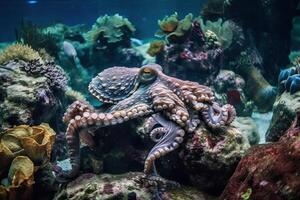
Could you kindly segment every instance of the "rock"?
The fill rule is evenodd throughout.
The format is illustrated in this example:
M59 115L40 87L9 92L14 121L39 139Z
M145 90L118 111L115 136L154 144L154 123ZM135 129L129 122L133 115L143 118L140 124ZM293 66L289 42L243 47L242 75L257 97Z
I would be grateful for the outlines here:
M228 180L233 173L235 168L242 157L250 146L248 140L244 135L240 133L238 129L231 127L229 127L219 133L214 130L214 134L204 127L199 127L191 138L189 138L184 148L184 151L182 156L184 161L184 167L191 183L201 189L215 194L221 192L225 186Z
M213 198L208 196L202 192L198 191L194 188L188 187L180 187L177 183L176 188L168 186L168 180L159 177L158 186L148 185L143 182L145 179L146 181L144 173L134 172L130 172L124 174L116 175L104 174L100 175L90 174L84 174L79 177L73 181L67 184L66 188L57 193L54 200L63 200L67 199L74 200L88 199L103 200L113 199L128 200L135 200L139 199L148 200L154 199L155 195L160 195L163 199L182 200L208 200ZM157 192L157 188L161 188L161 185L165 185L163 192Z
M278 142L255 146L250 149L248 153L240 162L235 172L229 181L220 199L236 200L241 199L261 200L262 199L268 200L295 199L300 199L300 176L299 172L300 162L300 122L299 124L300 116L300 112L298 112L296 120L288 131L282 136Z
M14 125L35 123L35 124L43 122L49 122L51 117L53 117L59 108L59 95L54 93L54 92L50 87L47 82L47 78L42 76L30 76L25 72L21 70L22 66L26 62L20 61L16 62L12 61L4 65L0 66L0 92L1 90L0 99L0 117L1 125L0 129L8 128Z
M236 117L236 118L232 124L235 127L245 136L248 138L250 145L258 144L260 140L260 137L257 126L252 118L248 117Z
M279 96L276 100L273 106L273 116L269 127L266 134L266 141L271 142L278 141L279 139L290 126L296 114L296 109L300 107L300 92L294 93L292 96L289 92L285 92Z

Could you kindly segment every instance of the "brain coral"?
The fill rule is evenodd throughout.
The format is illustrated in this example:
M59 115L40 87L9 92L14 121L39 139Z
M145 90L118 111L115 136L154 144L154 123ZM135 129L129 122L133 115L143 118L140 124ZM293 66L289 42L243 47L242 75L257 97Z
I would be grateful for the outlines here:
M130 46L130 38L135 31L135 28L128 19L123 17L118 14L114 14L116 15L110 16L106 15L98 18L90 31L86 33L87 40L93 43L100 43L100 46L105 49L108 45L118 43L118 44L122 44L125 46Z

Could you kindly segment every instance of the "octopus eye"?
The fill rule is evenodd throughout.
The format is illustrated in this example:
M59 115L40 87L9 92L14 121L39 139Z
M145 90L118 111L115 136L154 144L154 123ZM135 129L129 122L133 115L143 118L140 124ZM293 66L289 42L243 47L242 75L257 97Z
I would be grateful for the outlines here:
M153 69L148 67L145 67L140 70L140 73L139 78L140 76L140 81L146 83L151 82L155 80L157 76L157 72Z

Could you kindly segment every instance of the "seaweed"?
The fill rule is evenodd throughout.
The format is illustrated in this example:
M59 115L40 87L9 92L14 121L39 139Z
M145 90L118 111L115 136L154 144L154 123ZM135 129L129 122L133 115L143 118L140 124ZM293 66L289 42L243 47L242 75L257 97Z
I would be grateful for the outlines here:
M30 46L34 49L38 51L43 48L52 56L57 57L57 53L58 53L60 49L57 44L59 42L55 35L54 35L49 32L45 31L44 32L42 28L35 24L30 21L21 20L20 28L15 30L16 38L17 42L29 45Z

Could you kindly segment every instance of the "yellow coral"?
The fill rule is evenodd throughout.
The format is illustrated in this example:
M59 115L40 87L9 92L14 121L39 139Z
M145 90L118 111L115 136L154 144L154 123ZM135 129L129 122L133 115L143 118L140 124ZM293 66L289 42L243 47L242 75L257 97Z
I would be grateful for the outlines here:
M34 165L33 163L28 157L24 156L18 156L12 161L8 174L8 178L7 176L8 181L7 186L0 185L0 199L3 200L21 200L30 199L34 182Z
M86 100L83 94L79 92L72 89L73 88L68 87L65 94L67 97L71 99L71 101L81 100L85 101Z
M179 22L178 18L178 14L175 12L174 14L170 16L166 16L163 20L158 20L158 24L160 28L163 32L169 33L175 31L175 30L177 27Z
M34 185L34 175L35 167L38 167L45 162L49 161L51 152L55 137L55 132L50 128L48 124L42 124L38 126L34 126L22 125L9 129L0 135L0 180L7 180L5 185L0 185L0 200L21 200L30 199L33 183Z
M50 128L48 124L42 124L38 126L33 126L31 127L27 125L21 125L8 130L1 135L0 140L0 159L1 163L0 168L0 179L7 170L7 168L14 157L22 155L27 156L34 162L36 166L38 166L50 160L50 156L55 137L55 132Z
M163 50L165 44L164 41L154 41L150 43L150 46L148 50L147 51L148 54L153 57L157 55L157 54Z
M16 43L18 44L14 44L7 47L1 52L0 53L0 64L4 64L12 60L17 59L28 61L36 59L40 59L42 61L41 57L38 52L37 52L30 47L30 46L24 44L20 44Z

